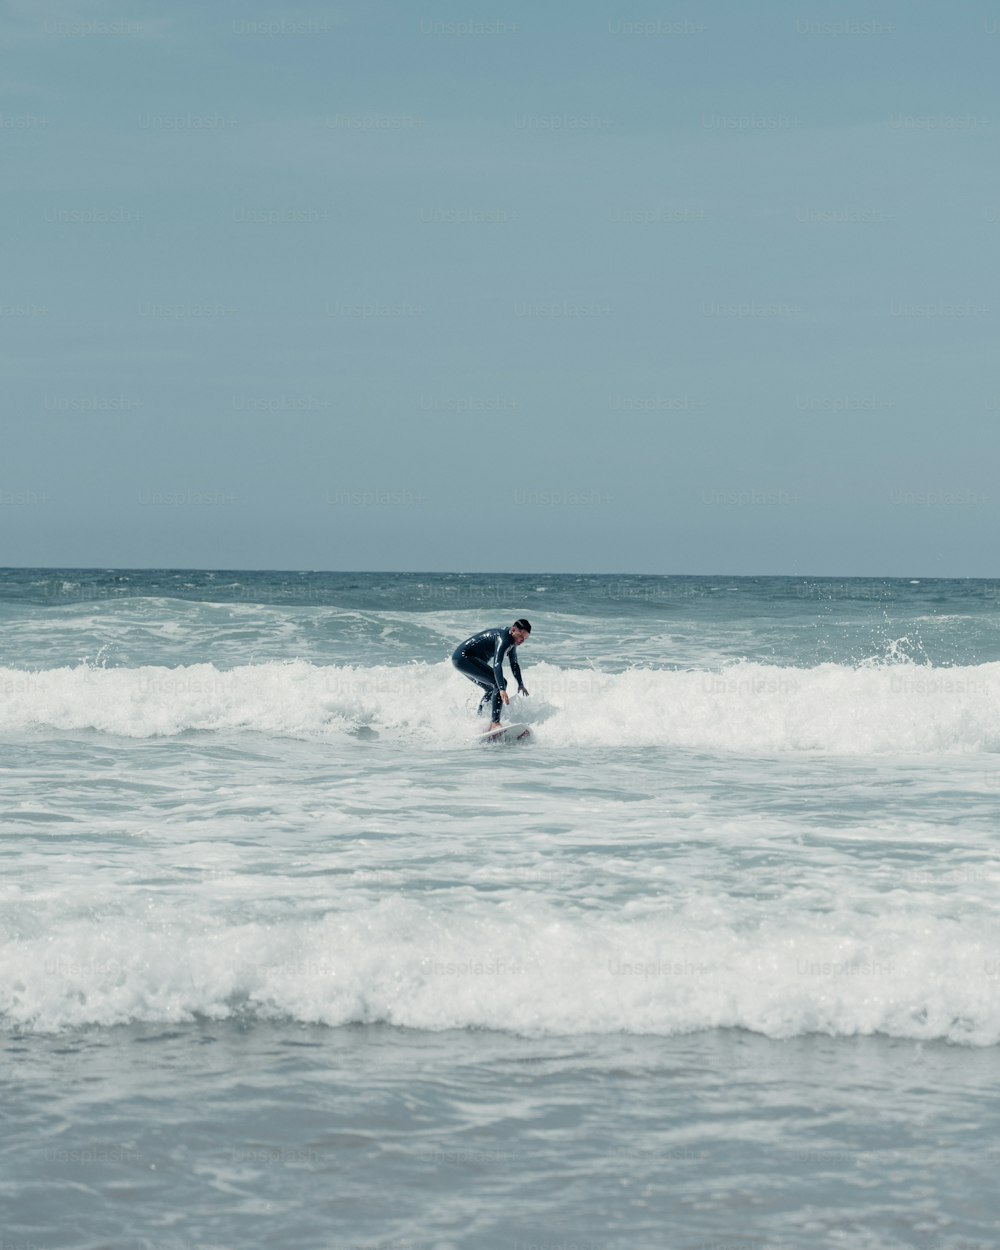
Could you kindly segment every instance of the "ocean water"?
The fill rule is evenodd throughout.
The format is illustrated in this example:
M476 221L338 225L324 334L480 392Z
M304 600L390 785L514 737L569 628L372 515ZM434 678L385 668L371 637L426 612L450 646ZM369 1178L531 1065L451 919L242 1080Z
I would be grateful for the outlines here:
M454 1250L801 1250L979 1250L1000 1244L1000 1204L993 1181L1000 1152L1000 584L969 580L9 570L0 572L0 726L3 778L0 896L0 1247L71 1250ZM527 615L535 629L519 653L529 699L512 698L510 715L533 725L530 743L488 748L475 742L477 691L449 665L451 649L470 632Z

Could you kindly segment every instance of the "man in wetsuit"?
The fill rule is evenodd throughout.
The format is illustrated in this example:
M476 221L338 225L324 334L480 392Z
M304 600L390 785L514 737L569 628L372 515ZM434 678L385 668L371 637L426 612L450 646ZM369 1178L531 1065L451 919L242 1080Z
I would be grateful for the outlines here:
M501 703L510 705L502 669L504 657L508 657L513 674L518 684L518 693L527 696L528 692L523 683L515 649L525 642L531 631L531 624L523 617L506 629L488 629L471 636L458 646L452 656L452 661L457 669L484 690L477 712L481 715L489 703L491 707L492 728L499 728Z

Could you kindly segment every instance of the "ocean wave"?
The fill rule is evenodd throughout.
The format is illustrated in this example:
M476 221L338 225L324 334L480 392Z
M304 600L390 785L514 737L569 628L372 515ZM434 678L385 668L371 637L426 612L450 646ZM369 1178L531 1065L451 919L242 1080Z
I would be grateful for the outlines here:
M709 670L630 669L622 672L564 668L541 662L525 673L533 696L513 699L511 714L536 726L536 745L562 748L656 746L744 753L823 752L838 755L1000 752L1000 663L950 668L908 663L850 666L829 663L807 669L744 662ZM309 738L356 734L402 738L414 735L438 748L466 745L479 726L470 711L478 700L474 691L447 663L394 666L317 665L298 661L261 663L224 669L211 664L103 668L87 665L34 671L0 668L0 731L11 733L37 726L144 738L198 731L245 731Z
M230 923L189 904L148 902L140 916L66 917L60 927L40 935L5 941L0 962L0 1019L8 1029L47 1032L139 1022L176 1023L202 1018L284 1019L332 1026L378 1022L424 1030L483 1028L533 1035L619 1032L666 1035L716 1028L742 1028L780 1039L814 1032L839 1036L875 1034L985 1046L1000 1042L996 922L972 927L901 902L878 916L849 908L768 918L723 913L710 898L690 897L680 906L637 914L584 911L526 895L447 906L393 896L309 920Z

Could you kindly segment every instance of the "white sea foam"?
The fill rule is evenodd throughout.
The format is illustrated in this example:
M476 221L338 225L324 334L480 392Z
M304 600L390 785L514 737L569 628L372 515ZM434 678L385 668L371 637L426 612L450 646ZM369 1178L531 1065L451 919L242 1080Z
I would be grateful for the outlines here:
M6 1025L45 1032L80 1026L250 1016L337 1025L375 1021L422 1029L491 1028L531 1034L611 1032L670 1034L719 1027L745 1028L777 1038L815 1032L833 1035L875 1034L989 1046L1000 1041L999 924L988 920L973 937L967 926L908 907L888 907L880 918L844 906L826 914L786 908L780 917L753 920L732 903L694 896L671 908L638 907L603 913L560 907L548 899L524 893L501 904L480 898L445 906L396 894L314 919L225 923L192 903L147 903L133 915L66 918L46 935L7 940L0 950L0 1014Z
M755 754L813 751L838 755L999 752L1000 748L1000 662L961 667L935 667L905 663L851 667L829 663L811 669L740 663L710 671L637 668L618 673L560 667L542 662L530 667L530 699L512 698L513 713L537 726L536 746L665 746ZM399 666L323 666L297 661L218 668L209 663L178 667L99 668L86 665L37 671L0 669L0 730L11 732L35 726L100 732L138 738L197 731L242 730L303 737L339 735L362 727L392 737L414 733L437 746L466 744L475 725L469 714L477 699L472 687L446 663Z

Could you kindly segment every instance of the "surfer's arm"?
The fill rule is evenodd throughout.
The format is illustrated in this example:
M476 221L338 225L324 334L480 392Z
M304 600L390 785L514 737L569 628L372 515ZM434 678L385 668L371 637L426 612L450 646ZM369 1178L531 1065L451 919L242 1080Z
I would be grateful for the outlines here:
M494 676L498 688L502 693L506 688L506 681L504 677L502 668L505 651L504 645L505 637L503 631L498 631L495 641L494 648L493 664L492 664Z
M523 683L520 667L517 658L516 647L512 646L509 653L509 658L512 671L517 683L518 691L527 695L527 691Z

